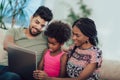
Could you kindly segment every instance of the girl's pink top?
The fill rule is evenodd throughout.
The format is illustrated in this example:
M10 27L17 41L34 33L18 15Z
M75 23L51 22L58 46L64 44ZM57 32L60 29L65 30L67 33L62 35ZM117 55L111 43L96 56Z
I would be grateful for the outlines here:
M48 50L45 55L44 58L44 70L48 75L50 77L58 77L60 73L60 69L61 63L60 62L61 56L65 53L63 52L62 52L55 56L51 56L50 54L50 50Z

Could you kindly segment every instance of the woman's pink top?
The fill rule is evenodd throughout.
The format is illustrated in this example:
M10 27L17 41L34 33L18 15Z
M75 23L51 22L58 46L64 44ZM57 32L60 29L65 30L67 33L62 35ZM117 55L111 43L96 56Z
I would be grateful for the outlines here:
M50 77L58 77L60 74L60 68L61 64L60 62L61 56L65 53L63 52L62 52L59 54L55 56L51 56L50 54L50 50L48 50L45 55L44 58L44 70L48 75Z

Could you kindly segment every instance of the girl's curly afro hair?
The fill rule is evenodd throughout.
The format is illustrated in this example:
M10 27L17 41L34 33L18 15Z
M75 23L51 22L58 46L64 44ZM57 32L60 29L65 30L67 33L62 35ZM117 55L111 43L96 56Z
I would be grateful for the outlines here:
M61 43L61 44L67 41L67 39L68 41L71 36L71 29L68 24L64 23L60 21L55 21L50 24L48 26L45 32L45 35L49 37L54 38L58 41L57 42Z

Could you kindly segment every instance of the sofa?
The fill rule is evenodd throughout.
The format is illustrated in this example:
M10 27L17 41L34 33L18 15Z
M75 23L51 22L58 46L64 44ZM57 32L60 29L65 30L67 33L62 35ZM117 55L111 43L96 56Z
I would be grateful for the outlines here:
M116 60L103 59L103 62L101 68L100 73L102 80L120 80L120 67L119 69L120 65L120 61Z

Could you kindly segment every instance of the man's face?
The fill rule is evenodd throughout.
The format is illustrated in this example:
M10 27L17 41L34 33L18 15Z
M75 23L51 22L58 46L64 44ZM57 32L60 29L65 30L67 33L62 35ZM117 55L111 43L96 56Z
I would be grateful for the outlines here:
M43 26L44 28L46 24L46 21L40 17L38 16L34 17L32 17L30 22L29 29L30 33L32 36L36 36L40 34L42 30Z

